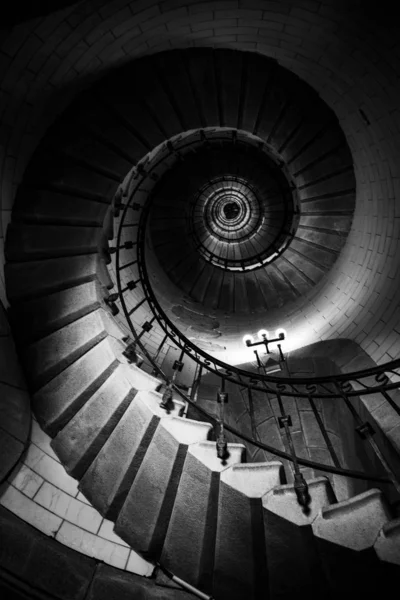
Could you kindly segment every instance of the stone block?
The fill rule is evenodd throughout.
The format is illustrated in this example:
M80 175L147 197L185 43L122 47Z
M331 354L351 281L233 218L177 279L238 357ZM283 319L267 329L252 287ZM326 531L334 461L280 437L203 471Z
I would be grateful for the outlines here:
M114 543L101 538L67 521L63 521L61 526L56 535L56 540L69 547L79 553L94 557L120 569L124 569L126 565L129 555L129 548Z
M102 518L98 512L90 506L70 496L47 482L44 482L40 489L35 496L35 503L45 508L73 524L92 533L97 533L101 523Z
M70 495L74 497L78 494L77 483L73 478L69 476L61 464L49 456L34 444L30 444L26 455L24 458L24 463L36 473L52 484L56 487L63 490Z
M313 412L305 411L300 412L301 418L301 422L305 440L309 450L312 447L322 447L326 446L320 427L315 417Z
M260 440L266 444L270 445L284 451L284 446L282 436L282 429L281 431L274 416L258 426L257 431L259 435Z
M9 510L24 521L51 537L55 535L62 523L62 519L36 503L11 485L10 484L0 498L0 504Z

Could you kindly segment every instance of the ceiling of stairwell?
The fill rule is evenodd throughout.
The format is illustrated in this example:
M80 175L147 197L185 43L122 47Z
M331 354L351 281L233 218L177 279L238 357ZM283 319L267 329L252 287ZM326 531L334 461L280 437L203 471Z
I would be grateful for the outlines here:
M1 119L0 140L5 152L1 156L3 238L9 221L15 193L29 159L50 123L66 107L82 88L87 88L122 64L134 65L138 58L166 50L196 46L235 49L269 57L310 85L337 117L351 151L357 181L355 213L347 240L333 265L317 285L305 304L279 323L292 332L301 345L325 338L341 336L354 338L378 361L396 357L399 350L399 302L397 281L399 245L397 208L399 172L399 138L398 101L400 92L399 43L398 29L393 13L394 3L379 2L379 12L374 3L353 1L337 2L308 0L301 6L295 1L249 0L243 3L201 1L179 2L85 0L78 3L54 4L61 9L53 13L36 11L14 30L1 34ZM175 71L183 68L179 60L172 71L161 68L162 83L151 74L141 74L141 80L129 78L134 95L145 88L150 94L162 87L162 94L169 90L172 100L183 96L188 112L194 101L199 118L194 128L222 125L250 130L247 124L231 124L231 113L223 114L225 122L212 117L216 111L208 97L193 100L192 84L198 84L208 64L205 58L202 67L182 90L174 82ZM140 151L131 152L127 146L129 135L112 143L127 150L132 164L165 139L182 132L182 123L167 120L153 108L152 114L139 122L145 134ZM107 85L103 94L92 99L92 110L100 112L98 105L111 91L117 79ZM107 111L103 131L98 131L98 137L112 138L112 119ZM116 161L108 170L126 174L129 164ZM215 72L220 81L229 81L230 64ZM192 299L184 298L179 314L192 302L191 309L197 305ZM111 187L103 190L104 198L110 200L113 193ZM87 152L85 158L95 164L96 157ZM217 98L219 105L225 106L225 96ZM94 184L100 194L100 180ZM22 12L13 22L21 22ZM260 268L251 274L258 278ZM211 315L210 319L214 326L217 320Z
M263 327L276 328L309 302L309 297L328 275L345 243L352 222L355 200L355 181L350 151L335 115L309 87L273 61L250 54L219 50L213 53L187 52L185 59L190 65L189 76L207 59L209 68L198 82L193 96L201 98L205 93L215 105L221 123L228 121L238 128L217 127L197 130L185 135L185 143L173 139L171 148L180 158L160 175L150 194L149 238L155 256L148 258L153 285L168 315L188 337L210 351L237 346L245 333L254 332ZM158 62L165 66L180 59L173 54L155 58L148 63L155 73L160 72ZM224 72L224 65L230 65L229 77L219 78L213 74ZM180 118L183 103L176 100L175 109ZM176 73L174 81L178 87L184 87ZM217 106L218 97L223 98L223 103Z

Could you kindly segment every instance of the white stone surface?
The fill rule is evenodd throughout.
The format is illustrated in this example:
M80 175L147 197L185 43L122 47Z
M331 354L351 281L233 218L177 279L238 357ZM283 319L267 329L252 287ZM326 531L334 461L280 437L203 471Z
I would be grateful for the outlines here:
M216 472L220 472L236 463L241 463L245 448L243 444L233 444L235 443L228 444L229 456L226 461L222 461L217 455L216 442L212 441L204 441L190 446L187 453L192 455L211 470Z
M147 577L151 577L153 573L155 567L150 563L146 561L140 556L135 552L131 549L126 569L128 571Z
M56 536L57 540L77 551L96 558L120 569L125 569L130 552L129 548L123 546L106 540L84 530L66 521L64 521Z
M129 547L128 544L117 535L115 533L113 530L114 526L113 522L106 519L103 519L101 526L97 533L99 536L103 538L113 542L124 546Z
M250 498L260 498L267 492L281 483L281 478L283 470L282 462L274 461L269 462L259 463L240 464L234 465L221 474L221 482L223 482Z
M9 478L9 482L16 488L30 498L34 496L42 484L44 480L43 478L33 471L27 466L21 463L19 467L12 474Z
M97 533L102 521L101 515L92 507L74 498L45 481L33 500L40 505L61 517L78 526L93 533Z
M293 483L289 484L280 485L267 493L263 498L263 507L297 525L310 525L317 517L321 509L326 507L336 501L329 481L326 477L321 477L308 481L309 492L311 499L309 506L309 512L305 513L298 502Z
M391 518L381 492L377 489L372 489L343 502L322 510L312 525L313 531L316 536L346 547L356 550L362 550L373 546L382 527Z
M31 444L24 460L25 464L27 465L35 472L58 488L63 490L67 493L74 497L78 494L78 482L68 475L61 464L49 456L34 444Z
M37 504L10 484L0 498L0 504L28 523L35 527L47 535L54 536L57 532L62 522L62 519Z
M37 421L33 419L32 422L31 441L37 446L44 452L52 458L58 462L60 462L50 445L51 439L40 427Z
M76 496L76 498L82 502L87 503L85 504L91 505L89 501L81 492L77 492L79 493Z
M384 525L375 543L374 548L378 556L381 560L395 564L400 565L400 517Z
M178 417L173 417L161 420L159 427L163 427L165 429L181 444L193 444L207 439L208 433L211 428L211 424Z
M159 406L162 398L162 394L154 391L139 391L135 398L135 402L141 402L155 415L163 419L173 416L178 415L181 408L180 404L174 402L174 407L168 415L167 411Z
M153 391L160 385L160 381L151 375L143 371L143 370L132 364L126 363L128 364L123 365L124 373L127 378L130 382L134 388L140 391Z

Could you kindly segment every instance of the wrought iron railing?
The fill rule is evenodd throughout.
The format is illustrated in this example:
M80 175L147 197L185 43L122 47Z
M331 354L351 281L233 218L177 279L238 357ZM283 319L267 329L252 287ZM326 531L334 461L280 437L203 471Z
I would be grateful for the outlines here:
M382 484L391 483L400 495L400 480L373 437L374 431L370 423L363 420L352 403L355 398L376 394L400 417L400 407L390 393L398 389L400 380L400 359L378 366L353 373L319 377L292 377L287 373L278 377L260 372L254 373L225 363L206 353L185 336L166 315L152 288L146 268L145 251L145 234L151 202L151 187L174 161L182 159L181 153L193 142L182 136L160 148L147 163L141 163L134 169L124 191L115 197L114 214L120 218L115 249L111 247L110 252L116 254L116 280L118 288L118 297L133 338L130 348L133 363L138 349L152 367L153 372L165 382L165 389L161 406L167 408L174 390L194 409L209 421L213 422L218 432L217 443L218 456L223 460L227 449L224 431L228 431L242 440L275 456L290 461L294 467L294 483L299 503L306 509L310 499L307 484L300 470L300 466L342 476L372 481ZM285 434L288 452L245 434L227 423L224 418L226 399L225 385L227 381L246 389L250 400L253 391L260 391L271 397L277 398L280 410L278 421ZM380 462L384 474L367 472L349 469L342 466L315 403L321 399L343 402L354 422L356 431L369 445ZM300 398L308 402L325 442L333 464L326 464L300 457L296 455L291 435L291 419L285 408L285 398ZM220 379L221 383L217 401L221 409L219 418L202 408L195 400L201 376L206 372L215 373ZM167 377L159 363L162 348L167 342L176 346L181 352L179 360L175 361L173 378ZM186 355L198 365L190 395L180 388L177 379ZM149 352L144 341L155 320L164 332L164 336L154 356ZM147 305L152 318L139 328L132 322L132 316L142 305ZM135 264L138 268L139 278L122 285L121 273ZM138 288L143 292L143 297L132 308L128 308L126 301L130 293ZM121 264L121 249L137 252L133 259ZM123 232L132 227L136 241L122 242ZM203 131L195 143L204 143L205 135ZM132 212L136 219L129 222L127 216ZM137 202L138 191L142 201Z

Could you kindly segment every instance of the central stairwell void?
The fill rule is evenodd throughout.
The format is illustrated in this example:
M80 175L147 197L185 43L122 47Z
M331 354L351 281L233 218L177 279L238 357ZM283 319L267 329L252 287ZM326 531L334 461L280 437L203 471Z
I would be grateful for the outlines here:
M400 419L398 388L400 361L352 373L315 377L265 375L263 369L242 368L224 361L224 348L234 347L244 332L261 328L267 312L271 321L303 309L339 256L351 226L356 191L351 155L336 117L307 85L272 61L251 53L203 50L165 53L141 60L83 93L47 133L32 160L19 191L6 243L6 275L15 333L33 397L33 410L66 471L79 481L79 490L102 515L115 523L115 532L137 552L176 577L202 598L221 600L312 598L378 598L395 586L400 572L400 539L397 423ZM334 446L323 406L342 405L373 459L368 470L349 469ZM262 439L242 429L232 399L245 392L250 412L256 401L271 406L271 421L280 439ZM296 447L294 410L306 412L329 457L323 462L303 457ZM365 481L365 491L345 497L340 481ZM251 461L249 447L266 451L269 460ZM208 376L218 391L212 411L207 393Z

